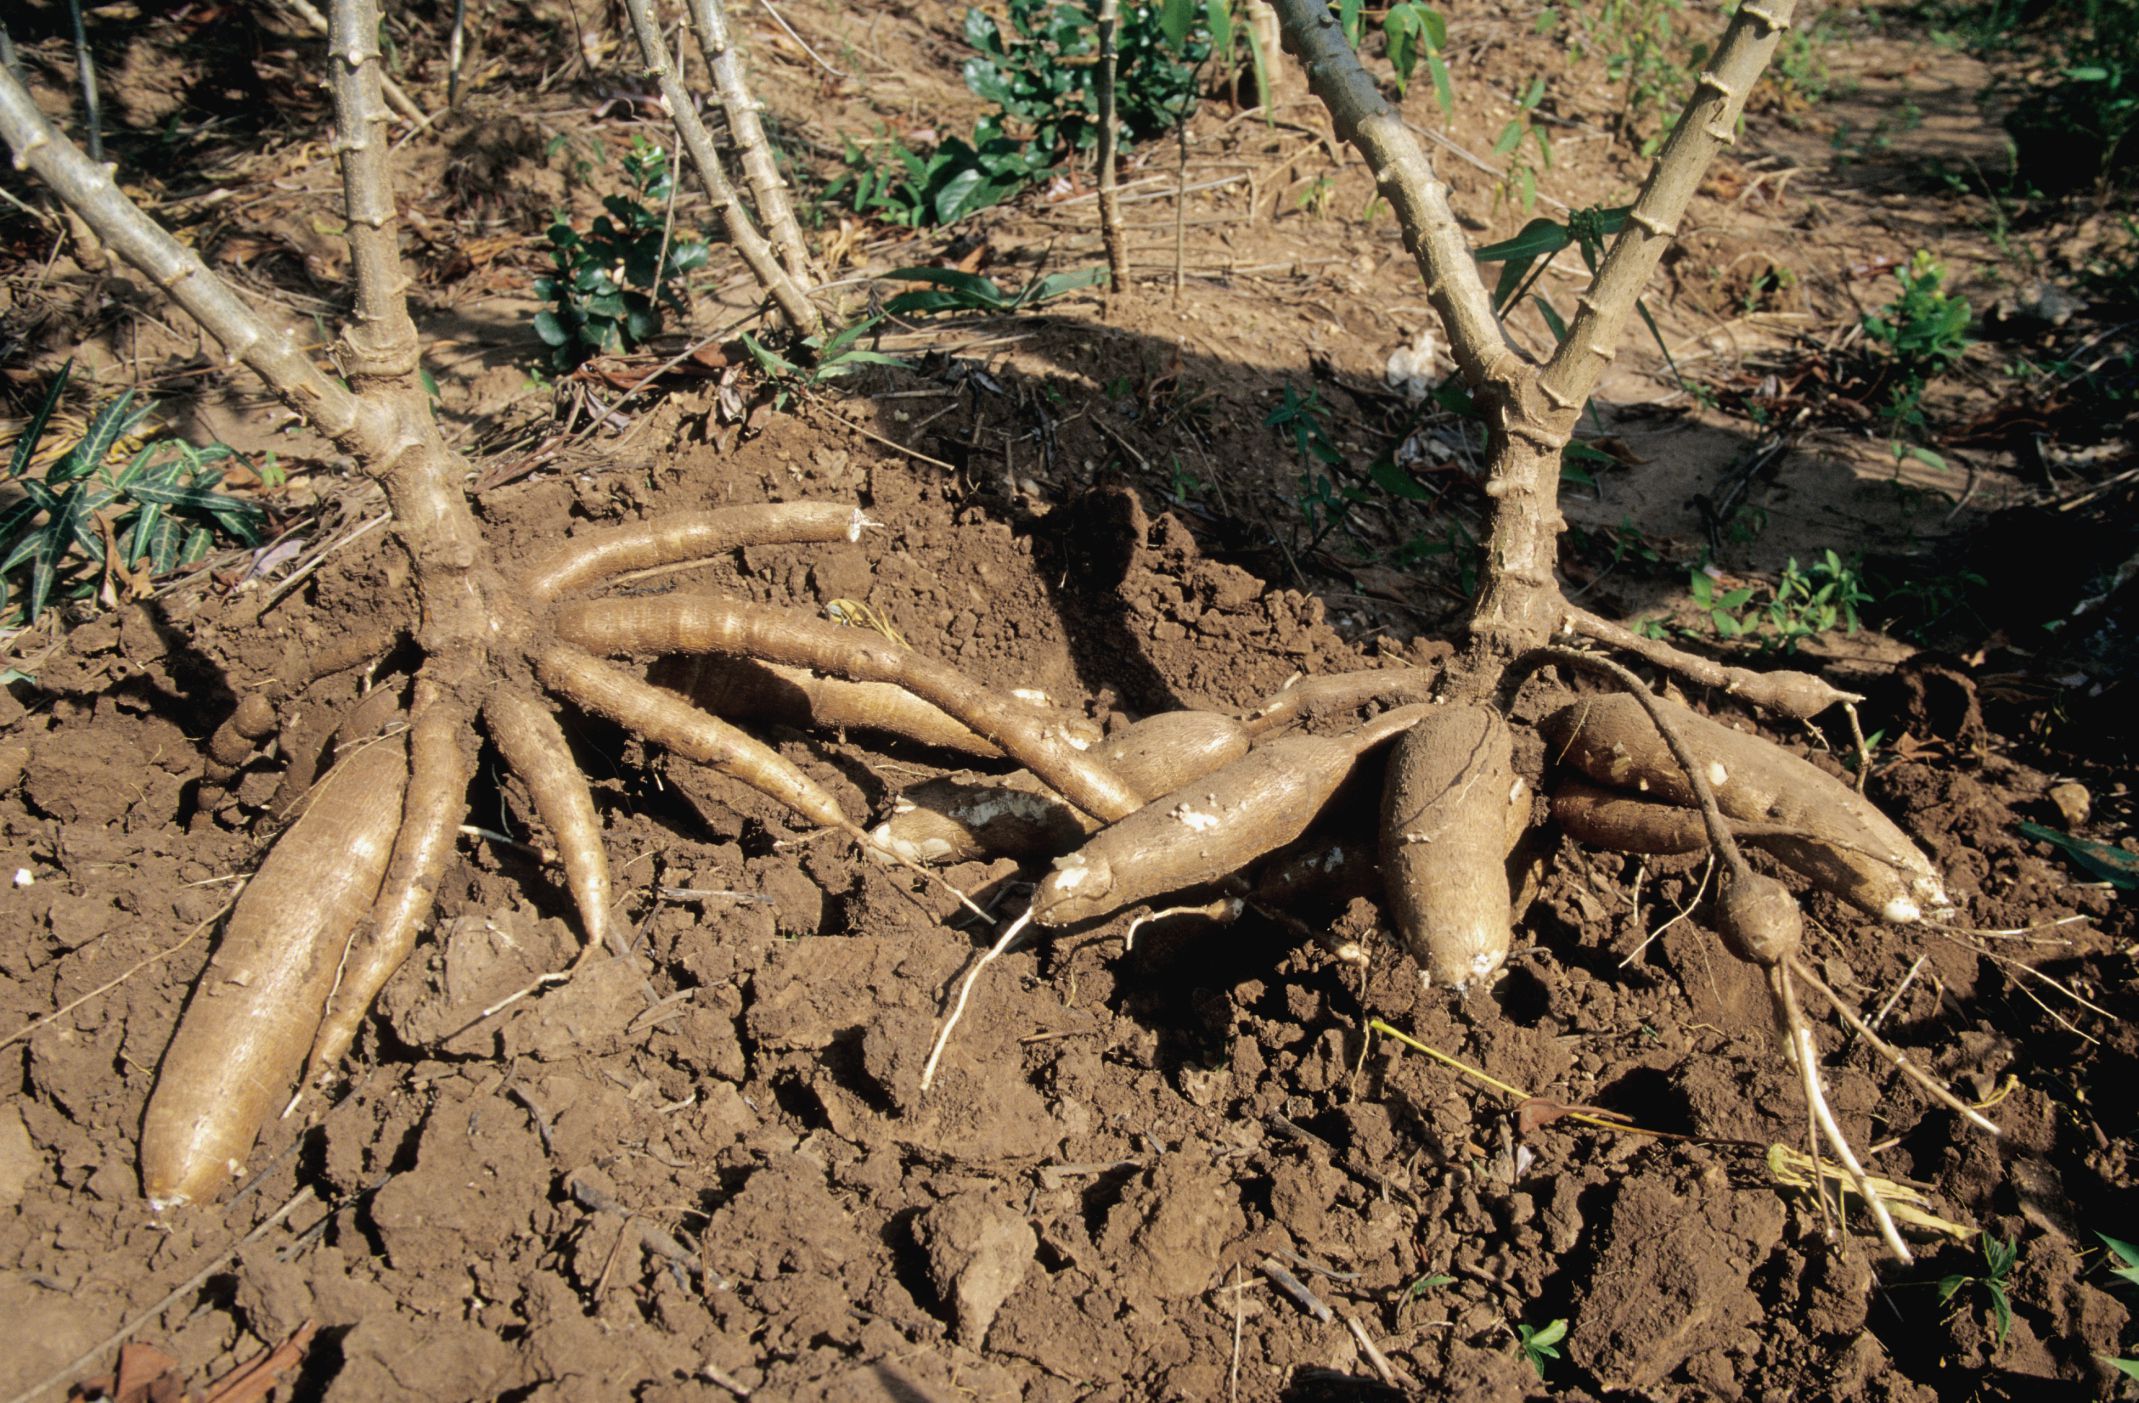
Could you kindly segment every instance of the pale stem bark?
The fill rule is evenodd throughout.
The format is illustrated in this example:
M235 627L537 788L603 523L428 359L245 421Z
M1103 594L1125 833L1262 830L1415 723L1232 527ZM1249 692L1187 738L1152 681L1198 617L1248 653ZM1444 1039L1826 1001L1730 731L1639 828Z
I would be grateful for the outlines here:
M738 46L729 26L722 0L687 0L691 21L724 109L735 154L750 189L758 217L783 266L799 282L807 284L815 280L808 250L760 116L762 109L747 87Z
M344 330L345 341L354 354L348 368L359 391L370 378L397 380L415 374L420 356L418 337L406 303L408 280L402 266L390 160L389 116L383 98L377 0L333 0L329 41L330 82L335 104L335 153L339 156L343 175L347 239L351 251L354 292L353 324Z
M384 95L389 104L416 128L427 126L431 119L420 104L416 103L391 77L382 74L381 84ZM326 17L307 0L282 0L289 10L319 37L326 38L329 33L329 24Z
M1400 222L1405 244L1420 266L1429 302L1444 322L1455 361L1475 394L1506 389L1523 367L1506 343L1468 242L1448 201L1448 187L1440 181L1423 149L1362 68L1326 0L1273 0L1288 47L1300 61L1311 89L1331 113L1338 134L1359 150Z
M781 263L769 242L751 221L725 171L712 138L669 59L661 31L651 14L649 0L625 0L647 76L655 81L677 125L680 138L707 191L709 201L745 263L792 327L806 336L822 330L822 319L803 288Z
M1709 68L1700 73L1695 92L1658 157L1622 231L1609 249L1590 288L1579 300L1568 333L1540 376L1539 391L1569 429L1616 349L1629 314L1670 243L1708 165L1721 150L1736 143L1736 127L1748 95L1790 24L1796 0L1746 0L1735 12Z
M1097 21L1099 60L1097 80L1098 122L1098 202L1103 240L1109 265L1109 301L1127 297L1130 290L1126 247L1117 198L1117 118L1116 103L1118 0L1101 0Z
M16 169L31 169L69 207L76 211L104 242L213 336L232 360L249 366L287 406L338 442L354 432L363 413L357 398L314 366L283 330L270 328L256 312L188 250L146 216L115 185L110 167L99 165L54 129L13 74L0 68L0 136L12 150Z

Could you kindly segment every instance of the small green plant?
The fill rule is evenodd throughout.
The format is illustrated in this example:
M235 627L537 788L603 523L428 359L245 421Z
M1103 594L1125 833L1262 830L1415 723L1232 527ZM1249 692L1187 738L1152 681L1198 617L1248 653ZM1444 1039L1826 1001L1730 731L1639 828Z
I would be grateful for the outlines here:
M1880 352L1879 377L1887 399L1883 411L1898 436L1920 434L1925 426L1921 400L1930 381L1958 361L1972 342L1967 332L1973 313L1968 299L1945 289L1946 267L1928 251L1919 250L1897 274L1901 290L1883 309L1862 318L1864 333Z
M1621 106L1615 122L1619 135L1646 157L1655 155L1691 88L1692 76L1707 56L1708 45L1693 40L1683 29L1683 0L1579 0L1571 9L1571 56L1577 60L1601 56L1608 79L1621 89ZM1654 131L1648 128L1652 116L1660 122Z
M1561 1357L1557 1347L1565 1338L1568 1332L1568 1321L1563 1318L1556 1318L1540 1328L1521 1323L1516 1325L1521 1352L1542 1379L1546 1376L1548 1360L1555 1360Z
M22 493L0 516L0 624L34 623L54 598L116 598L110 587L116 575L151 580L201 560L223 535L257 547L266 513L256 504L216 491L224 475L217 463L238 456L226 445L195 446L176 439L153 439L130 454L116 451L144 425L151 408L135 406L129 389L94 413L79 441L39 477L30 475L38 448L70 376L71 361L59 373L13 448L4 479Z
M536 279L535 295L552 305L535 315L534 328L550 351L550 366L560 372L572 370L592 356L633 350L660 331L663 306L681 313L687 309L677 287L685 274L705 264L710 253L704 241L672 230L668 209L674 193L673 172L664 149L636 136L622 163L629 190L603 198L604 213L582 234L560 213L548 231L555 274Z
M1319 219L1326 213L1329 201L1335 184L1327 175L1317 175L1294 200L1295 208L1310 218Z
M963 36L976 53L962 68L967 87L998 109L975 124L969 137L948 136L923 153L884 131L871 144L844 141L843 173L824 189L821 200L907 228L943 226L1010 199L1049 176L1061 163L1097 147L1097 6L1063 0L1009 0L1006 25L985 10L967 10ZM1123 6L1117 26L1116 111L1125 143L1147 139L1184 121L1195 107L1197 67L1214 51L1213 31L1222 29L1226 52L1236 41L1226 0L1214 0L1203 10L1185 0Z
M950 269L913 267L896 269L883 275L885 280L929 284L924 288L897 294L884 303L886 312L901 316L929 314L948 311L973 311L1006 315L1039 306L1078 290L1105 284L1108 272L1102 265L1034 278L1012 294L985 276Z
M2095 1234L2104 1243L2117 1265L2110 1267L2110 1274L2127 1285L2139 1285L2139 1246L2099 1232ZM2139 1359L2105 1355L2100 1357L2114 1369L2128 1378L2139 1379Z
M2017 1258L2018 1240L1994 1238L1987 1231L1980 1234L1979 1249L1985 1264L1982 1275L1962 1273L1948 1275L1938 1283L1940 1304L1950 1304L1966 1288L1974 1286L1988 1303L1997 1324L1996 1344L2002 1346L2010 1331L2012 1320L2009 1279Z
M770 349L747 332L741 335L742 344L773 390L773 410L783 410L794 397L810 392L824 383L869 366L906 367L907 361L858 345L859 341L881 324L881 318L865 317L827 336L812 336L799 343L807 355L807 363L798 363Z
M1707 569L1695 569L1689 575L1689 592L1696 606L1708 613L1713 632L1726 640L1755 642L1765 649L1792 653L1804 640L1839 629L1853 636L1861 627L1860 607L1873 600L1857 568L1829 550L1806 570L1792 557L1764 605L1753 605L1759 588L1749 585L1723 591Z
M1540 77L1534 79L1518 101L1516 114L1502 129L1494 144L1494 154L1509 161L1504 176L1495 189L1495 204L1502 203L1512 192L1526 215L1535 207L1538 173L1552 169L1553 152L1549 135L1533 118L1545 92L1545 80Z

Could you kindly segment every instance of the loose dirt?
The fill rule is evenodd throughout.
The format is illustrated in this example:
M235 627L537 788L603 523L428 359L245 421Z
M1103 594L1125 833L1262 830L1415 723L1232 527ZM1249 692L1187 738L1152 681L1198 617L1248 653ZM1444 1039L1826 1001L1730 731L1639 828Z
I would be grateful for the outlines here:
M199 747L239 696L401 616L406 567L373 529L286 598L198 586L71 621L0 710L0 1316L0 1395L40 1381L127 1324L200 1385L317 1322L286 1395L305 1398L1255 1399L1388 1397L1345 1323L1354 1319L1420 1395L1507 1400L1544 1393L1514 1328L1568 1322L1548 1386L1558 1397L2092 1397L2130 1336L2095 1230L2133 1237L2133 1028L2131 911L2015 827L2060 819L2053 785L2083 779L2106 837L2129 805L2116 757L2072 733L2001 735L1924 667L1874 695L1864 725L1887 736L1869 790L1943 869L1975 938L1872 924L1827 898L1811 900L1809 958L1897 1042L1998 1118L2004 1139L1975 1136L1834 1026L1820 1031L1834 1109L1876 1173L1924 1186L1939 1214L2022 1245L2004 1341L1976 1284L1943 1299L1942 1278L1984 1270L1976 1243L1925 1241L1915 1267L1887 1265L1860 1229L1835 1246L1809 1200L1770 1177L1764 1146L1803 1143L1803 1110L1758 984L1693 917L1702 864L1601 855L1537 834L1538 886L1504 978L1466 1000L1426 988L1371 903L1340 896L1289 910L1319 941L1265 920L1120 922L1030 940L990 967L927 1096L919 1073L948 994L992 936L942 891L807 831L753 793L571 713L564 720L600 805L632 952L488 1018L482 1011L575 952L569 899L526 798L486 760L429 940L389 987L337 1087L270 1125L231 1195L159 1216L141 1199L133 1151L153 1074L236 885L258 860L283 768L376 672L343 672L286 703L277 744L224 785L203 776ZM1386 354L1426 324L1415 276L1367 202L1357 159L1333 168L1311 107L1268 129L1213 103L1197 121L1198 157L1256 173L1193 203L1184 297L1172 303L1170 205L1150 202L1152 287L1111 322L1084 301L1045 316L886 339L917 362L743 425L702 382L521 473L547 402L526 390L529 242L487 251L453 229L533 231L562 198L542 133L611 141L583 72L514 125L499 52L482 54L468 112L412 146L414 205L439 226L416 240L444 415L473 447L490 540L520 557L573 532L677 508L806 497L856 501L879 525L851 547L755 549L627 589L710 588L821 612L847 599L990 686L1036 688L1108 725L1174 706L1244 708L1298 675L1441 659L1462 576L1391 564L1396 546L1477 520L1478 492L1455 449L1414 469L1438 503L1376 502L1340 529L1362 548L1334 564L1298 528L1301 462L1263 422L1289 384L1323 395L1345 452L1387 446ZM790 16L862 81L834 82L752 17L765 97L818 146L900 109L965 122L954 19L869 3ZM1579 529L1700 538L1696 496L1744 438L1634 365L1605 388L1625 464L1569 498ZM1774 535L1732 544L1731 568L1769 571L1815 544L1880 550L1929 527L1863 436L1834 432L1794 451L1764 489ZM1842 220L1865 192L1823 165L1740 200L1754 226L1673 265L1678 290L1827 209L1792 255L1804 305L1830 317L1860 241L1892 250L1894 235ZM961 761L864 737L771 726L758 730L858 815ZM246 403L205 398L173 416L291 450L297 508L324 499L318 540L379 512ZM1090 262L1089 206L1056 203L979 221L999 276ZM1571 202L1623 195L1629 162L1592 126L1548 187ZM1530 55L1520 15L1481 19L1476 81L1510 83ZM93 281L67 262L31 349L72 348ZM126 122L160 122L183 81L128 50ZM945 873L984 906L1014 914L1034 874L1002 861ZM1666 337L1780 337L1773 324L1700 314L1664 290ZM1638 613L1681 577L1626 569L1586 605ZM1543 1101L1514 1101L1380 1035L1374 1018ZM1521 221L1455 160L1461 208L1495 238ZM1838 649L1845 675L1884 679L1909 647L1867 635ZM1937 530L1960 531L2019 489L1987 453L1980 487ZM287 232L261 278L338 277ZM857 249L871 268L943 253L942 239ZM1840 774L1840 735L1769 731ZM1596 1131L1549 1106L1599 1107L1657 1135ZM1465 113L1449 137L1484 152L1505 112ZM1373 789L1339 801L1334 824L1371 828ZM1517 709L1530 722L1565 695L1537 683ZM1324 1315L1272 1285L1272 1265L1305 1283ZM1323 169L1331 215L1294 203ZM1896 39L1867 38L1849 61L1873 69ZM178 365L188 343L150 333L151 356ZM1171 185L1167 151L1129 174Z

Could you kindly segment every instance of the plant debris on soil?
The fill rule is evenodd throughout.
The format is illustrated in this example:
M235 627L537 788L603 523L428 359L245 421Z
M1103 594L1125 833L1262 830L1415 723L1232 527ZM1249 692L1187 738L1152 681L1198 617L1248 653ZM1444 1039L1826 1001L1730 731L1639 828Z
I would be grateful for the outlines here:
M487 1014L578 950L570 900L524 792L488 758L428 938L386 990L334 1094L308 1094L266 1130L231 1194L159 1215L143 1199L134 1155L148 1088L227 906L270 836L278 751L211 778L201 746L239 697L401 617L408 574L369 490L247 387L204 389L207 356L123 271L87 267L41 218L10 214L0 252L0 386L30 405L66 357L100 394L139 384L174 433L280 457L289 481L232 480L302 547L270 562L233 550L162 586L67 605L8 645L0 740L0 1397L441 1399L1722 1398L2083 1398L2117 1389L2132 1310L2097 1234L2134 1239L2139 934L2115 857L2132 848L2120 639L2044 632L2096 566L1997 560L1974 612L1918 637L1826 631L1801 656L1868 696L1869 794L1938 864L1961 926L1884 926L1826 896L1808 901L1807 964L2003 1130L1974 1133L1839 1025L1821 1026L1830 1099L1868 1165L1966 1234L1914 1233L1915 1266L1886 1263L1852 1205L1845 1242L1768 1152L1806 1133L1761 982L1698 919L1703 860L1600 855L1542 828L1516 953L1488 991L1428 989L1371 901L1306 899L1276 920L1113 922L1027 940L988 968L925 1096L920 1073L950 994L994 936L947 892L808 830L758 794L572 712L563 719L599 802L631 952ZM1444 659L1482 500L1459 415L1405 400L1388 367L1431 321L1414 267L1311 99L1264 118L1207 100L1181 177L1171 137L1140 147L1123 180L1139 290L1111 316L1085 291L1013 313L887 326L878 348L903 358L771 403L735 340L751 296L714 259L684 337L532 387L547 350L531 326L552 208L593 208L605 167L568 154L668 133L606 29L542 4L488 16L453 110L407 141L400 178L439 417L478 464L478 514L506 559L666 507L850 499L880 525L849 546L758 547L653 580L878 621L993 687L1035 689L1109 727L1173 707L1246 709L1298 676ZM1590 481L1567 487L1569 585L1591 609L1700 630L1684 568L1713 543L1719 573L1766 580L1825 549L1957 573L2017 523L2077 522L2096 564L2130 545L2114 481L2092 496L2014 451L1984 384L1964 379L1935 420L1992 425L1932 470L1831 401L1741 485L1765 529L1732 535L1711 510L1758 434L1675 377L1721 374L1790 414L1814 394L1803 359L1890 295L1894 262L1930 240L1972 279L1999 262L1992 238L1882 147L1838 163L1836 133L1905 98L1953 162L1998 147L1979 63L1878 7L1829 56L1854 95L1757 119L1651 299L1678 368L1633 352L1603 382ZM143 14L130 38L111 7L90 14L121 171L212 260L298 323L334 305L343 271L309 41L206 6ZM835 77L760 11L739 11L771 118L803 169L830 170L842 135L971 119L950 7L782 5ZM1093 204L1072 184L939 231L819 228L852 268L983 266L1005 290L1098 259ZM1475 159L1490 151L1541 54L1527 9L1450 13L1455 119L1417 82L1404 110ZM1618 97L1554 55L1557 163L1538 189L1573 206L1623 201L1640 167L1604 127ZM857 815L965 761L864 736L814 733L753 727ZM1408 490L1302 518L1317 470L1273 413L1311 393L1355 488L1387 456ZM1527 218L1472 162L1437 153L1482 244ZM1008 918L1037 874L1004 860L949 868L947 883ZM2018 1241L2008 1329L1954 1274L1984 1275L1986 1241ZM284 743L359 694L348 671L284 709ZM1768 726L1771 737L1852 780L1846 733ZM64 83L63 12L40 4L17 42ZM443 42L410 50L404 84L444 104ZM1371 847L1378 782L1333 808ZM1569 692L1536 683L1516 714L1534 722ZM169 127L176 162L147 169L138 143ZM1194 185L1176 264L1174 183ZM1557 1321L1557 1360L1524 1354Z

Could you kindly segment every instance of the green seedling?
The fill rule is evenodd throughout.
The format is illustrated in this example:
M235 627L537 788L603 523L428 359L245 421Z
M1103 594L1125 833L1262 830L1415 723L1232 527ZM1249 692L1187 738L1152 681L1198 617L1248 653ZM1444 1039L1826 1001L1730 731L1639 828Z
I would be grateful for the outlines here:
M985 276L949 269L912 267L896 269L883 275L885 280L929 284L927 288L897 294L884 303L887 313L904 316L953 311L972 311L995 314L1009 314L1041 305L1070 293L1107 283L1107 271L1103 265L1033 278L1013 294Z
M1996 1343L2002 1346L2009 1334L2013 1319L2009 1290L2009 1278L2017 1257L2018 1241L1996 1238L1985 1232L1980 1234L1979 1244L1985 1267L1983 1274L1951 1274L1939 1282L1939 1299L1942 1304L1951 1303L1966 1287L1975 1286L1988 1302L1997 1325Z
M1968 330L1973 312L1967 299L1944 289L1946 269L1931 252L1920 250L1897 273L1901 290L1882 310L1864 317L1861 324L1869 342L1879 348L1881 377L1887 391L1884 413L1897 434L1921 433L1925 426L1921 400L1930 381L1958 361L1972 342ZM1945 465L1932 454L1936 467Z
M1563 1318L1556 1318L1541 1328L1520 1323L1516 1325L1521 1352L1542 1379L1546 1376L1548 1360L1555 1360L1561 1357L1557 1347L1568 1334L1568 1322Z
M1516 115L1503 127L1494 144L1494 154L1509 161L1505 175L1496 187L1495 200L1496 206L1512 192L1527 215L1535 206L1538 173L1552 169L1553 151L1548 132L1534 121L1534 114L1545 93L1545 80L1540 76L1534 80L1518 101Z
M869 366L907 367L908 361L857 345L860 339L881 324L881 318L863 318L827 337L810 337L799 343L808 354L807 364L796 362L765 346L747 331L740 339L761 373L774 390L773 405L775 411L784 410L794 397L807 394L825 383Z
M38 448L70 376L71 360L59 373L13 448L5 481L22 495L0 511L0 621L34 624L55 597L85 598L108 593L111 575L121 572L154 579L200 561L223 535L254 547L260 542L267 514L256 504L216 491L224 472L213 464L238 456L226 445L199 447L178 440L156 439L127 456L114 451L144 425L151 408L135 405L129 389L94 413L80 440L39 477L30 475ZM26 587L25 597L15 604L9 596Z
M2139 857L2120 848L2084 839L2032 822L2021 822L2017 830L2025 837L2050 844L2094 878L2121 890L2139 890Z
M583 233L560 215L548 230L554 274L536 279L535 295L552 305L535 315L534 329L548 348L551 368L569 372L594 355L624 352L642 345L661 329L663 307L681 314L688 310L678 289L685 275L707 263L709 248L702 239L673 230L668 211L675 192L673 170L664 149L636 136L623 164L629 190L603 198L604 213Z
M2139 1285L2139 1246L2096 1232L2118 1264L2110 1268L2110 1274L2127 1285ZM2139 1358L2124 1358L2116 1356L2097 1356L2127 1378L2139 1379Z

